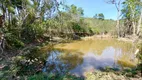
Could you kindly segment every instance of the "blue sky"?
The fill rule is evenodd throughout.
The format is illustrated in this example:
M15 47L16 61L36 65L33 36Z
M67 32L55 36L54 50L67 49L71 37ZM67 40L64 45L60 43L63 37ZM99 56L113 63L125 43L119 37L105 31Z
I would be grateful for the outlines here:
M106 3L107 0L66 0L65 3L65 4L69 5L73 4L77 6L78 7L82 7L84 11L84 16L87 17L92 17L97 13L98 14L99 13L103 13L105 17L105 19L112 19L116 20L117 15L117 11L115 5Z

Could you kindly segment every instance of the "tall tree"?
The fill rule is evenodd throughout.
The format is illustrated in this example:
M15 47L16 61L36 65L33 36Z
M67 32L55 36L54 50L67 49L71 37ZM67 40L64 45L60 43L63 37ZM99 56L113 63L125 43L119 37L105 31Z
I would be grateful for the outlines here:
M133 31L132 32L135 37L137 33L137 35L138 35L140 31L141 21L142 14L142 10L140 9L142 9L141 2L140 0L127 0L123 2L124 7L122 11L123 11L123 16L125 20L126 18L129 22L129 24L132 23L131 27L132 25L132 29Z
M118 37L120 37L120 22L121 10L121 6L122 0L111 0L107 1L107 3L112 4L114 4L117 10L117 18L116 29Z
M139 7L140 7L140 16L139 15L138 26L137 26L137 35L140 35L140 34L142 31L141 31L142 29L141 29L141 26L142 26L142 0L139 0L138 4L139 3ZM141 29L141 30L140 30Z

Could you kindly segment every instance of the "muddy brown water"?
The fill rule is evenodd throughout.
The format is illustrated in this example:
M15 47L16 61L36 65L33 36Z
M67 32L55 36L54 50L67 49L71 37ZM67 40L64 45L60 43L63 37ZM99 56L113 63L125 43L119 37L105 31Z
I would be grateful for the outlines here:
M55 45L53 51L50 52L50 56L47 58L47 62L45 68L42 70L56 73L59 72L69 72L72 74L79 76L84 75L85 72L92 71L96 69L100 70L108 67L111 68L121 69L123 67L133 67L135 66L137 62L135 59L135 55L133 54L135 50L135 49L130 42L118 41L114 39L93 39L95 40L90 40L74 41L70 43L66 43L60 44Z

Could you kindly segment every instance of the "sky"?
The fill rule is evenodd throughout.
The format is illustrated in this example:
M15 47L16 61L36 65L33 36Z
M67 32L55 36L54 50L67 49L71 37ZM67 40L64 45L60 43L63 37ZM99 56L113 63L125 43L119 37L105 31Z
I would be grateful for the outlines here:
M65 3L65 4L70 5L74 4L75 5L78 7L81 7L84 11L84 17L92 17L96 14L101 13L103 13L105 17L105 19L112 19L116 20L117 16L117 12L116 8L114 4L109 4L105 2L108 0L66 0Z

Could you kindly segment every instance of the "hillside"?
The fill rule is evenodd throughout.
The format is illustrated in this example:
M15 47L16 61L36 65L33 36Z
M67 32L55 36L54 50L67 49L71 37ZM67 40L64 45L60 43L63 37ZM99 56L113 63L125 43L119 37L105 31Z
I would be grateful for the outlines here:
M95 32L97 34L104 33L102 32L109 33L113 33L115 30L115 23L117 23L113 20L106 20L108 19L102 20L91 18L84 18L84 20L87 24L89 28L90 27L94 33Z

